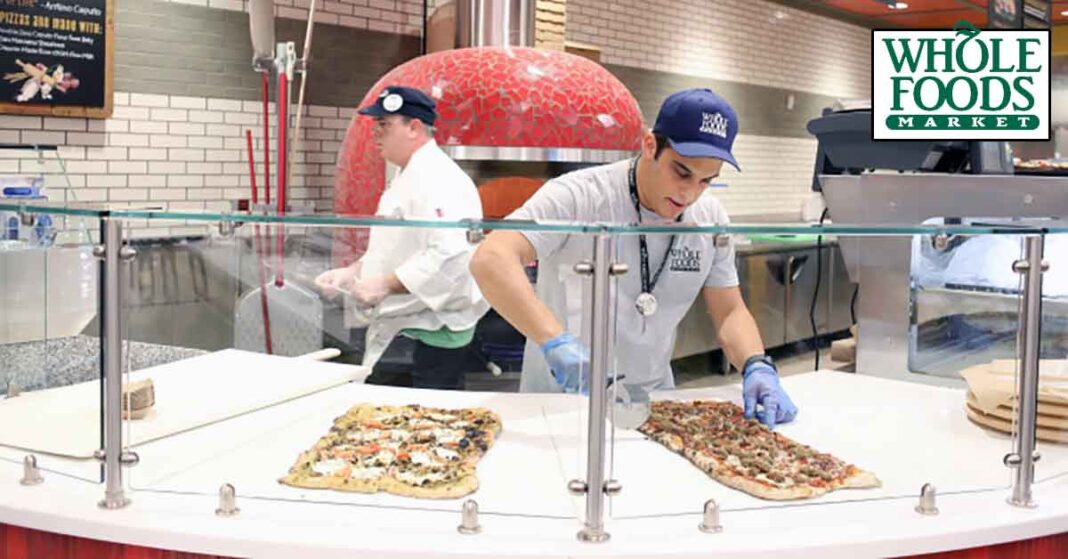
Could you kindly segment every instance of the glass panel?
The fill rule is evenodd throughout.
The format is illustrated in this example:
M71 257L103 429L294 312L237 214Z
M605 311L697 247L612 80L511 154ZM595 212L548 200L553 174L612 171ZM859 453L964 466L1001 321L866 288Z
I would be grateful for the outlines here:
M6 214L0 210L0 215L14 218L19 225L14 237L0 242L0 376L0 460L20 462L32 452L47 478L50 472L98 483L102 481L100 465L92 456L102 445L100 340L97 336L99 269L98 260L92 255L93 243L99 236L99 219L28 212Z
M87 217L99 218L110 213L104 205L93 203L69 203L12 199L0 199L0 211L15 212L19 211L64 216Z
M803 223L748 224L734 223L725 225L691 222L663 225L581 222L550 220L527 221L519 220L428 220L384 218L375 216L292 212L282 216L258 213L205 211L192 209L179 211L129 208L109 209L102 205L89 203L59 204L48 202L5 202L0 199L0 209L16 210L23 208L69 215L100 215L104 213L134 220L175 220L185 222L236 222L285 223L291 225L351 227L370 227L445 228L493 230L533 230L566 233L654 234L715 233L791 236L826 234L857 235L952 234L1019 234L1030 229L1037 231L1055 229L1064 225L1062 221L1040 220L1018 221L1009 224L987 223L961 224L926 224L904 223L866 224L826 223L822 225Z
M633 354L653 354L665 338L674 350L674 384L651 391L653 417L639 432L618 424L613 434L611 474L624 488L611 502L611 516L617 519L694 514L711 498L725 511L883 499L916 500L924 483L934 484L940 494L982 491L1008 492L1011 473L1002 462L1010 447L1009 436L979 425L961 372L973 363L959 358L944 377L912 374L908 369L911 236L843 236L791 240L754 235L746 239L733 236L734 252L718 266L702 264L713 249L681 237L656 292L660 304L657 314L665 323L648 329L650 338L628 336L641 328L620 318L617 328L617 366L629 372L635 357L618 346L646 345ZM783 491L777 499L756 489L732 489L729 480L715 480L687 457L686 451L672 452L669 441L650 438L652 426L695 440L715 431L714 423L657 414L673 401L683 417L694 417L694 400L728 401L733 413L742 413L745 393L740 367L745 359L745 331L755 324L768 354L774 359L782 388L799 411L795 420L779 424L774 431L816 451L802 476L776 486L808 487L807 479L823 476L833 468L818 464L823 452L872 474L880 481L879 487L844 489L806 498ZM729 458L776 482L773 454L752 438L767 431L749 424L745 432L730 439ZM731 291L710 290L707 304L699 295L706 279L725 269L728 261L737 269L742 298L750 312L734 315L720 306ZM689 315L694 305L710 315L726 317L717 337L713 319L698 323ZM967 316L979 315L980 301L965 297L953 309ZM634 261L629 274L620 279L619 293L627 292L627 282L639 282ZM1001 263L1008 267L1020 255L1018 239L1006 237L1015 249ZM687 285L690 262L703 261L694 286ZM633 300L623 295L615 305L620 315L632 311ZM1013 310L1020 306L1019 292L1001 293ZM735 368L724 376L720 353L732 356ZM1002 354L1010 366L1017 355L1011 340ZM860 326L856 343L849 330L854 313ZM654 271L663 250L648 250ZM992 242L990 236L975 235L970 241ZM704 349L693 340L703 335L709 339ZM819 366L812 348L821 347ZM684 448L697 448L694 442L684 442ZM633 246L622 254L638 254ZM1059 448L1053 461L1061 465ZM813 322L819 339L813 341Z
M502 431L477 465L475 497L481 512L571 518L577 515L560 457L585 453L580 415L586 400L578 395L516 395L526 338L481 300L467 264L474 249L467 231L458 228L348 227L286 225L246 222L229 228L202 221L161 220L154 217L146 221L127 220L137 251L124 300L130 365L127 386L144 394L150 380L155 402L143 415L125 422L127 440L140 457L140 465L127 471L131 489L216 495L222 483L232 483L243 496L364 506L459 511L466 488L452 498L427 499L351 491L360 481L390 468L425 462L429 485L440 470L439 462L479 445L472 418L427 417L412 436L402 432L400 418L378 416L340 439L329 455L316 455L313 475L296 487L280 483L302 455L330 433L332 422L358 405L489 409L502 420ZM575 274L573 253L566 246L555 263L515 268L522 288L537 277L576 288L557 303L570 311L565 326L585 338L581 321L587 316L582 277ZM348 491L311 489L342 468L348 472ZM391 274L416 294L385 294L379 279ZM541 231L538 242L549 248L565 244L565 235ZM329 271L340 282L335 293L323 285ZM543 391L557 389L547 373L539 380ZM427 390L463 381L467 390ZM588 243L589 237L574 234L566 244ZM441 451L431 451L431 439L442 441ZM426 242L426 252L411 247Z
M34 203L47 203L66 204L78 201L67 174L64 155L69 149L50 146L19 146L7 145L0 148L0 200L10 201L22 201Z
M1043 458L1036 465L1036 481L1041 484L1035 487L1036 500L1043 499L1043 482L1062 477L1068 470L1068 453L1065 449L1068 438L1068 234L1060 233L1045 236L1044 259L1050 266L1043 276L1043 288L1040 357L1040 374L1037 423L1037 447Z
M642 338L668 335L665 356L703 362L706 372L727 370L704 300L698 297L712 263L733 262L746 301L770 355L781 360L782 384L803 412L797 421L781 426L778 432L870 470L883 480L881 488L835 492L805 504L884 498L914 499L922 483L934 482L942 493L1008 488L1008 477L1000 461L1007 447L966 420L964 381L908 374L910 249L914 233L999 237L1031 230L991 223L876 227L740 226L646 227L505 222L426 222L330 216L250 216L242 214L164 214L121 210L138 253L126 285L128 389L142 391L151 378L156 406L126 423L127 439L141 456L141 465L129 471L132 490L216 494L222 483L233 483L243 495L367 506L457 511L457 499L427 501L391 495L309 490L278 483L299 456L329 431L330 422L358 403L489 408L501 415L505 431L479 464L477 497L482 512L582 519L586 499L565 492L569 479L586 480L588 399L571 395L508 395L519 385L523 337L493 310L478 322L464 358L467 392L432 391L361 384L369 371L361 366L367 335L356 324L378 319L357 308L350 296L323 297L315 278L362 253L370 237L408 235L464 237L480 229L521 229L553 246L578 247L536 267L543 281L547 264L555 272L537 291L583 346L591 347L592 283L574 273L574 264L589 257L595 234L607 232L628 273L614 278L608 323L612 331L609 446L606 476L627 488L609 501L607 510L615 519L691 513L712 496L726 511L776 505L716 483L689 462L631 428L643 420L644 400L718 399L741 403L740 374L684 376L684 361L675 361L675 385L654 382L659 353L641 347ZM641 288L638 231L648 236L654 272L673 232L679 239L668 254L666 274L686 276L658 296L658 313L641 320L634 305ZM879 343L859 352L859 375L827 370L841 367L827 360L817 367L811 349L837 338L848 337L853 315L871 325L868 335ZM378 363L402 377L415 358L414 340L401 335ZM339 350L331 365L302 359L297 370L290 358L326 349ZM926 441L947 453L937 461L909 434L925 430ZM962 480L947 474L966 454L973 474ZM900 414L901 401L929 401L929 407ZM981 440L962 450L960 440L976 433ZM869 435L874 426L889 431L877 442ZM952 424L941 430L929 428L949 417ZM729 273L712 284L728 288Z
M912 238L911 305L914 310L910 326L909 370L918 373L949 378L958 378L958 371L963 367L988 363L996 359L1011 359L1016 350L1021 276L1013 271L1013 263L1022 257L1022 237L1017 235L925 235Z

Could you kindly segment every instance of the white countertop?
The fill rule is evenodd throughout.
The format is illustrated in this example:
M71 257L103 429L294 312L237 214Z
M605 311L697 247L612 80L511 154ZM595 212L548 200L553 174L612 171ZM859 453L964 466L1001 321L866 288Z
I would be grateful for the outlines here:
M118 511L98 510L104 486L47 471L42 486L19 486L20 464L0 461L0 522L81 536L184 551L259 557L538 556L817 557L826 558L906 555L977 546L1068 531L1068 447L1042 444L1034 493L1040 507L1026 511L1005 504L1012 473L1000 463L1011 447L1010 439L978 429L963 417L964 391L823 371L784 378L783 382L802 411L795 423L781 427L782 433L870 469L885 482L881 489L836 492L812 502L784 504L760 501L716 483L678 456L632 432L617 432L613 476L623 484L623 493L612 500L605 527L613 538L605 544L582 544L574 536L581 527L583 501L566 494L566 480L583 475L585 399L573 396L438 392L348 384L138 447L142 463L126 471L133 505ZM480 504L483 533L467 537L456 532L462 500L424 501L384 495L338 494L285 487L276 483L298 453L324 433L332 418L352 404L362 402L491 407L503 416L504 432L479 466L480 490L470 496ZM712 536L696 530L702 505L710 497L721 503L724 532ZM920 485L929 481L938 486L940 515L928 518L912 511ZM217 488L226 481L236 485L241 514L232 518L216 518ZM738 386L672 392L672 398L738 398Z

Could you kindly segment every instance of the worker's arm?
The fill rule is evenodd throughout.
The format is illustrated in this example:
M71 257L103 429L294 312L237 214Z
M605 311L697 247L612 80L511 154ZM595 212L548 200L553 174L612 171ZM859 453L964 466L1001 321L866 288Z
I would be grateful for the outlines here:
M357 260L350 265L325 271L317 276L314 281L316 287L326 298L331 299L342 293L352 289L350 285L355 279L359 277L362 266L362 260Z
M406 294L410 293L407 287L401 282L396 274L389 274L382 277L381 281L385 290L390 294Z
M539 300L524 270L524 265L536 259L535 249L523 234L513 231L499 230L491 233L481 244L471 259L470 269L486 299L497 312L525 336L540 346L564 332L562 325L545 304Z
M739 287L705 287L702 291L703 298L716 330L718 342L725 352L729 360L738 370L742 370L746 360L751 356L764 354L764 346L757 326L743 299Z
M476 251L471 261L470 268L484 296L497 312L525 336L539 346L557 384L567 393L586 392L589 363L589 350L572 334L567 332L549 308L538 298L523 269L524 264L535 259L537 255L533 245L522 233L501 230L491 233Z
M716 330L720 344L729 359L743 374L742 392L745 417L758 419L769 427L774 428L776 424L792 421L798 413L798 409L780 384L778 372L771 360L763 356L764 348L758 328L741 295L739 288L735 287L704 287L702 294Z

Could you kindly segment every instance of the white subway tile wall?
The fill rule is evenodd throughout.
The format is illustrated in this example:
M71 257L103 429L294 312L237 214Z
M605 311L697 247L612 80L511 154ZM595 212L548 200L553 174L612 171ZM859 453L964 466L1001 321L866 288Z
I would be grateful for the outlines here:
M567 39L602 47L602 63L615 64L852 98L870 96L871 30L763 0L567 0Z
M557 13L566 11L566 39L601 46L606 63L848 97L865 97L870 91L870 31L763 0L565 0L541 0ZM244 130L253 130L258 185L263 186L262 107L258 101L116 92L114 117L102 120L0 115L0 142L57 145L67 165L67 180L55 170L47 181L52 200L104 202L128 206L155 206L173 209L227 209L234 199L250 197L250 185ZM736 154L745 172L725 171L721 182L729 186L716 192L736 221L753 214L797 213L809 192L816 144L812 139L742 135L737 140ZM352 108L308 106L303 119L304 132L292 168L291 201L329 212L337 154L352 114ZM327 0L316 7L324 21L350 27L419 35L421 20L421 0ZM0 171L32 172L26 154L0 150ZM303 20L308 0L276 0L276 14ZM247 0L170 0L228 10L247 10ZM272 149L271 186L277 187ZM161 234L139 227L135 235ZM189 230L173 225L171 233Z
M762 0L567 0L566 39L602 47L602 63L619 65L808 92L843 98L870 98L871 78L871 30ZM816 143L813 139L739 136L735 150L744 172L724 171L723 181L730 186L717 193L735 220L754 214L788 214L799 217L802 202L810 193Z
M160 207L169 209L228 210L234 200L252 197L245 130L252 130L257 178L262 203L264 182L263 121L262 104L222 99L120 93L116 93L114 118L106 120L70 119L0 115L0 136L7 143L59 145L58 156L65 164L66 180L55 154L44 153L42 165L32 151L0 150L0 172L45 173L49 200L71 202L103 202L122 207ZM339 148L354 110L350 108L307 106L302 121L302 130L293 161L288 197L292 204L329 212L333 202L333 181ZM270 107L272 201L277 189L274 114L273 103ZM135 236L160 235L162 230L135 229ZM175 226L164 224L171 234L177 234ZM231 123L207 124L193 120Z
M728 186L713 190L734 222L745 221L745 215L794 214L798 216L804 200L811 192L810 188L814 166L817 143L814 139L761 136L740 134L736 138L733 152L743 172L736 171L728 165L724 165L721 177L714 181Z
M315 22L355 28L409 35L420 35L422 26L423 0L324 0L316 5ZM275 0L275 16L298 20L307 20L309 0ZM236 11L248 11L248 0L166 0L176 3Z

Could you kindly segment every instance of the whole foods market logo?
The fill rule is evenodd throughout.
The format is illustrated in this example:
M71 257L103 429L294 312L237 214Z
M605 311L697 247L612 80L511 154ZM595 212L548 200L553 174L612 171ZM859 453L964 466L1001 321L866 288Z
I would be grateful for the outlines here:
M1050 36L1048 30L1009 31L1005 30L980 30L963 20L952 31L880 30L873 31L873 139L878 140L966 140L1050 140Z

